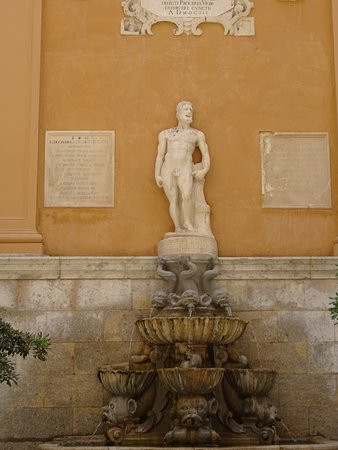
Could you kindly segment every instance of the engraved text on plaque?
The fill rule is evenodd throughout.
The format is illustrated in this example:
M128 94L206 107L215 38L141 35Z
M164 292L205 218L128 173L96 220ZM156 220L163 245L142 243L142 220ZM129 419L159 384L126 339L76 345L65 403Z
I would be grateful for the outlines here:
M50 207L114 207L114 131L92 131L88 132L82 131L50 131L46 133L45 176L45 206Z
M329 141L328 133L272 133L261 133L260 137L262 164L262 184L263 206L269 208L331 208L330 162Z

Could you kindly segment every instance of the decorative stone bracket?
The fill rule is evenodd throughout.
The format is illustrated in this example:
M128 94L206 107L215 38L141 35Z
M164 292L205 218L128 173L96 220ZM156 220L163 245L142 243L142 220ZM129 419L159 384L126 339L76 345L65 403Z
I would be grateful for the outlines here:
M176 24L175 35L190 34L198 36L204 32L198 27L203 23L218 23L224 26L224 35L247 36L255 35L254 18L249 16L253 7L253 2L249 0L196 0L192 2L189 0L123 0L122 5L125 15L121 22L121 34L126 35L153 35L152 26L160 22L168 22Z

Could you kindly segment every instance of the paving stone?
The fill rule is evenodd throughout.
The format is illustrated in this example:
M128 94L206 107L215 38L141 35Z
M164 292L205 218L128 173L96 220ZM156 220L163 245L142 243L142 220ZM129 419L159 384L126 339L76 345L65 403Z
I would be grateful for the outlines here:
M136 320L144 317L149 315L149 312L145 312L145 310L138 310L134 311L121 311L107 312L104 317L104 341L138 341L141 339L136 326L135 323Z
M255 280L257 281L250 280L248 283L248 289L247 310L296 310L304 307L305 302L303 281L291 280Z
M102 428L96 428L101 423L102 419L102 407L98 408L74 408L74 412L73 433L75 435L90 435L96 431L99 433L102 432Z
M163 280L157 279L159 280L155 280L145 279L141 280L132 280L131 288L132 292L132 305L133 309L147 309L151 308L152 296L155 292L166 288L167 283Z
M12 407L7 406L7 408L0 398L1 403L0 414L0 439L5 440L7 440L13 437L15 424L15 409ZM3 386L1 386L1 391L3 388Z
M48 350L46 361L41 361L30 356L25 359L18 357L15 360L17 373L29 374L31 377L35 374L53 374L54 376L57 374L70 374L74 373L74 343L62 343L52 342L50 347Z
M277 430L279 435L283 438L289 440L296 438L304 438L308 437L309 431L309 425L308 408L300 403L295 406L294 404L293 406L285 404L278 406L278 413L282 420L282 421L287 427L289 431L286 430L281 424L277 424ZM291 449L296 447L291 447Z
M90 343L76 343L74 352L75 364L75 369L76 373L89 374L97 374L100 366L128 362L129 350L129 342L92 342Z
M7 309L16 307L18 291L18 281L14 280L0 280L0 308L5 308Z
M122 310L127 309L131 309L131 280L79 280L77 287L77 296L76 305L77 309L95 310L106 309L117 309Z
M2 385L0 387L0 405L4 408L11 408L15 407L19 408L26 407L44 407L45 381L45 375L37 375L32 378L29 374L21 373L18 378L18 384L12 384L12 386Z
M47 328L52 340L56 342L73 342L96 341L100 340L102 338L103 320L103 312L89 311L76 311L68 312L47 312Z
M245 333L246 338L251 340L255 342L277 342L277 316L276 312L256 311L251 311L247 312L241 312L235 315L240 318L249 322L247 327Z
M235 311L246 311L250 309L256 309L252 308L252 304L249 308L249 304L248 283L246 280L220 280L219 281L217 277L214 282L215 289L224 289L228 293L229 297L229 302L234 312Z
M236 346L237 350L242 354L246 355L252 368L266 368L275 370L279 373L305 373L308 369L308 347L306 343L266 343L252 342L242 339Z
M14 328L19 330L24 331L35 333L41 332L47 335L47 313L45 312L29 311L9 310L4 314L4 319L11 324Z
M321 372L325 372L338 373L338 343L332 343L334 342L326 343L318 342L320 343L312 343L309 348L309 367L310 371Z
M29 281L22 281L19 283L19 287L17 303L19 309L40 311L63 310L72 309L74 306L74 289L75 283L71 281L57 280L33 280Z
M278 315L278 340L281 342L332 342L335 338L335 334L334 325L328 312L314 311L294 311L292 312L280 312Z
M80 407L84 406L91 407L103 407L103 388L96 374L90 375L85 375L77 374L75 375L60 375L56 378L47 379L46 382L45 407Z
M309 408L309 423L310 433L313 435L322 435L329 436L333 439L338 439L338 406L337 402L331 402L324 406L320 406L314 405Z
M15 428L13 437L19 439L48 439L56 436L72 434L73 412L72 408L21 408L16 411L15 424Z
M304 408L303 416L307 416L308 408L315 406L326 406L328 402L334 401L336 398L336 374L331 374L327 375L323 374L294 374L286 373L278 375L279 399L280 406L284 408L294 408L299 409L300 407Z
M322 280L304 280L305 302L305 308L311 310L320 310L327 311L330 301L329 297L333 297L338 290L338 284L337 280L327 280L322 279Z

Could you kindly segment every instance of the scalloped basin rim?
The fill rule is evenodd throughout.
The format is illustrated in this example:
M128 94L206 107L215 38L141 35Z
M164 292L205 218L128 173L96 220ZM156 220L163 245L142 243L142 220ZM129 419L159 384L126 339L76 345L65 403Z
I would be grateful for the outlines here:
M166 368L158 369L158 373L161 381L170 391L180 395L203 395L215 388L222 380L224 373L224 368L184 368L176 367L174 368Z
M101 372L107 372L121 374L131 374L131 373L135 374L154 373L157 371L153 370L134 370L130 369L116 368L113 366L112 366L106 365L108 366L104 366L100 367L98 371Z
M167 368L160 368L156 371L164 371L168 373L170 372L191 373L195 372L196 373L203 373L207 372L211 373L224 372L226 369L219 367L210 367L206 368L200 367L196 368L196 367L189 368L179 367L171 367Z
M258 368L227 368L226 367L225 372L235 372L244 373L248 372L255 373L267 373L276 374L276 376L278 372L272 369Z
M135 322L142 337L148 342L159 345L165 345L172 344L176 342L186 342L190 341L194 343L220 345L233 343L242 336L247 326L248 322L238 318L221 316L170 316L158 317L156 316L151 318L144 318Z
M249 322L240 318L236 317L220 316L196 316L192 315L192 316L183 315L181 316L157 316L140 319L137 320L136 323L139 322L147 321L160 320L173 320L171 319L180 320L186 319L193 320L215 320L236 321L240 321L240 322L248 324Z

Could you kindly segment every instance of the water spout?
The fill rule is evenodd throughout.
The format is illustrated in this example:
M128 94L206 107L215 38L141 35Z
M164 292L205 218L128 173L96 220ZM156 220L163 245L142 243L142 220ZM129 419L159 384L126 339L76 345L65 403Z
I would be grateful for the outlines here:
M92 441L94 437L98 431L103 422L104 421L100 421L100 422L96 427L94 431L90 437L89 441Z
M253 328L251 324L249 323L247 326L247 330L248 328L251 332L253 340L254 343L257 351L258 361L258 363L260 368L263 368L262 362L261 351L261 347L258 341L255 333Z
M286 431L290 439L295 443L297 443L298 442L296 438L294 437L285 423L281 420L279 422L283 427Z

